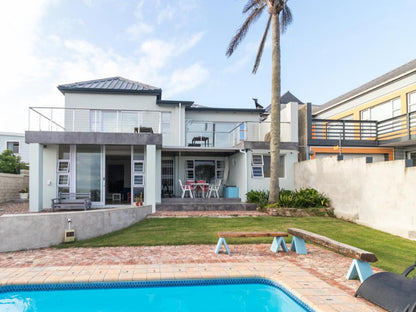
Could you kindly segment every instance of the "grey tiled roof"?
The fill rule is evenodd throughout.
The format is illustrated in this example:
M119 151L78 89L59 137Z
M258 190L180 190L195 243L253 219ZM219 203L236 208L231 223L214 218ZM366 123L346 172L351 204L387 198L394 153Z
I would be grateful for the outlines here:
M391 71L352 90L338 97L333 99L322 105L318 105L313 109L313 113L316 114L334 106L341 104L344 101L360 94L376 87L383 84L395 79L396 78L410 72L416 71L416 59L415 59Z
M281 96L280 101L281 104L286 104L292 102L299 103L297 104L302 104L303 102L301 101L296 97L289 91L286 92L286 93ZM271 108L271 105L270 105L265 108L266 113L267 112L270 112Z
M106 78L87 81L78 82L67 84L59 85L58 88L62 93L74 91L83 92L97 92L120 93L148 93L160 95L162 90L159 88L134 81L120 77L109 77L111 78Z

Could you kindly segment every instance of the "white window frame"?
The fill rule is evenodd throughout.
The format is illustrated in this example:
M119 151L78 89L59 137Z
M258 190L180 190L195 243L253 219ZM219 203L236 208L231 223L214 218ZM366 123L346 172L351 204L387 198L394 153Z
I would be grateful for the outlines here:
M14 154L20 154L20 145L21 145L19 140L15 141L17 140L10 140L6 141L6 149L9 149L8 146L9 143L13 143L13 146L16 142L18 145L17 144L18 152L14 152L14 151L15 150L11 149ZM14 146L13 147L14 149Z
M57 186L60 187L69 187L70 185L70 174L68 173L58 173L57 182ZM62 177L65 176L67 177L67 183L60 183L61 181L60 177Z
M60 160L58 160L58 165L57 172L60 173L66 173L70 172L70 160L64 159ZM67 164L66 168L62 169L61 168L60 164L64 164L62 163L67 163Z
M257 154L253 154L252 157L252 163L251 161L252 168L251 173L252 171L252 178L271 178L269 177L265 177L264 174L264 156L269 156L270 158L270 155ZM280 176L279 175L279 179L287 177L286 176L286 158L284 154L282 156L282 153L279 157L279 165L280 167L280 162L283 158L284 171L284 175ZM256 162L255 157L260 157L261 157L261 164L258 158ZM259 169L261 170L261 175L257 174ZM257 173L254 172L257 171Z
M133 187L144 187L145 183L145 164L144 160L134 160L133 165ZM136 164L141 164L141 170L137 170L136 172ZM137 176L140 180L141 178L142 183L137 184L136 182L136 178Z

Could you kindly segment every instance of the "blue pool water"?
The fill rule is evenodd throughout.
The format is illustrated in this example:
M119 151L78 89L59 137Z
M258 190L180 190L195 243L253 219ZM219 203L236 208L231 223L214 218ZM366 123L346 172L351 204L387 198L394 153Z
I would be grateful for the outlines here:
M54 311L69 312L94 311L98 312L135 311L185 311L223 311L230 312L253 311L257 312L266 311L282 312L286 311L291 312L314 311L278 284L267 279L252 279L196 280L144 282L92 283L7 286L0 288L0 312L20 312L25 311L50 312Z

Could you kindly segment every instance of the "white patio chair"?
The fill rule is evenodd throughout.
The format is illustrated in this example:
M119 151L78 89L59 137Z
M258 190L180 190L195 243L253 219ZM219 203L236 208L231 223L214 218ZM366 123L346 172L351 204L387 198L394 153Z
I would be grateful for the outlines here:
M214 191L214 197L215 197L219 198L219 194L218 191L221 185L222 180L220 179L218 179L214 185L210 185L209 187L208 194L207 198L211 198L211 195Z
M183 185L182 181L180 180L182 179L179 179L179 183L182 190L182 197L183 199L185 195L188 190L190 198L193 198L193 192L192 194L193 189L191 185Z

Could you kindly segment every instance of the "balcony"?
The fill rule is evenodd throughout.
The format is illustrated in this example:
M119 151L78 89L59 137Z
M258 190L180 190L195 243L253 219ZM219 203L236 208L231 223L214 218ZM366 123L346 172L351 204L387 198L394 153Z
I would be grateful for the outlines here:
M268 121L257 122L253 121L240 122L236 123L228 122L212 122L188 120L186 122L185 140L186 146L193 147L231 147L236 146L243 141L265 141L265 136L270 130L270 122ZM291 137L292 133L291 124L288 122L281 122L281 138L282 142L297 142L297 136L294 141Z
M34 107L29 107L29 131L60 131L83 132L102 132L131 133L138 132L140 128L157 133L167 132L170 128L170 114L165 116L166 113L158 111L122 110L99 110L78 108Z
M308 144L314 146L333 146L339 144L340 140L343 146L389 146L399 145L412 140L416 140L416 112L405 114L384 120L380 121L335 120L323 119L311 119L308 130Z

